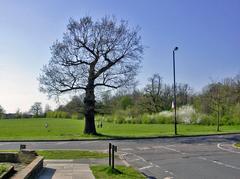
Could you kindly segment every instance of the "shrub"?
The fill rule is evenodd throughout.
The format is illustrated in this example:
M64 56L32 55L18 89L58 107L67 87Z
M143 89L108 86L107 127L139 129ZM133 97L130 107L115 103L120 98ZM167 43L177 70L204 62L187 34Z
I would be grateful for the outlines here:
M71 116L72 119L83 119L83 115L82 115L78 113L73 113Z
M113 122L114 120L115 119L111 116L106 116L102 119L104 119L104 121L109 122Z
M235 120L232 119L234 118L229 117L231 116L226 115L220 118L220 124L223 125L234 125L235 124Z
M140 120L141 120L143 124L148 124L149 114L145 114L147 113L143 114L144 115L140 116Z
M68 112L60 111L49 111L48 113L47 111L46 117L49 118L68 118L69 117L67 113Z
M158 114L159 115L156 115L155 119L156 117L156 123L161 124L168 124L173 123L173 116L166 116Z
M236 124L240 124L240 103L239 103L233 107L232 112L232 116L231 117L234 122L232 123Z
M114 115L114 122L118 124L126 123L125 118L129 117L127 111L125 110L118 110L120 111L116 111Z
M216 125L216 120L213 116L202 114L200 118L199 119L199 124L206 125Z
M178 109L177 116L179 120L178 122L180 122L186 124L190 124L192 121L193 116L196 114L195 110L192 106L188 105L184 106L183 106Z
M115 116L114 122L117 124L122 124L127 122L125 120L124 117L117 116L116 118Z
M133 118L132 120L132 124L142 124L142 120L139 118Z
M125 122L129 124L133 123L134 118L130 116L131 117L127 116L129 117L126 117Z

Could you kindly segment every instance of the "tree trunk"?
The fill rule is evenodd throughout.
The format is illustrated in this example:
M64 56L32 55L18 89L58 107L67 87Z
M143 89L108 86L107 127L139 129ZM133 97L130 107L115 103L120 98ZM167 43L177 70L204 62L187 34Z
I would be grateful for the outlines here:
M89 82L86 89L86 95L84 99L85 109L85 123L84 134L91 134L95 135L97 134L96 132L94 116L95 108L95 103L94 86L94 80L89 80Z

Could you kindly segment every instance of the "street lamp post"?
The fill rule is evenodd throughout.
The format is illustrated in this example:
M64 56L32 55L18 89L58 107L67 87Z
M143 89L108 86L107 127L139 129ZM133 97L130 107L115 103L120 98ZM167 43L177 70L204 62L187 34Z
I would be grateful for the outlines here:
M175 72L175 51L179 50L178 49L178 47L175 47L173 51L173 72L174 84L173 89L174 87L174 127L175 135L177 135L177 119L176 112L177 114L176 109L176 87Z

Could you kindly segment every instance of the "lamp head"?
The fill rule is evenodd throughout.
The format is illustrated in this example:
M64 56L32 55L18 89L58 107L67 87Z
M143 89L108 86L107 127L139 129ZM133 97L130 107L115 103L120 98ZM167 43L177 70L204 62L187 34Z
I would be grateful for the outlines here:
M174 51L177 51L178 49L178 47L176 47L175 46Z

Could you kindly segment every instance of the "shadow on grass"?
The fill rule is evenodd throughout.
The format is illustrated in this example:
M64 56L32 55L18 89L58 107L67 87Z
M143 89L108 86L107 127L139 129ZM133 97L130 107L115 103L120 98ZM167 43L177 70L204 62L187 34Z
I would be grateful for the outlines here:
M115 168L112 169L111 167L108 167L106 172L108 173L106 174L112 174L117 175L122 174L124 173L119 170Z
M95 135L90 135L93 136L103 139L147 139L152 138L150 139L157 138L161 138L165 137L163 138L170 137L174 137L174 135L170 135L162 136L164 135L154 136L123 136L109 135L98 133ZM181 135L176 135L179 136L183 136Z

